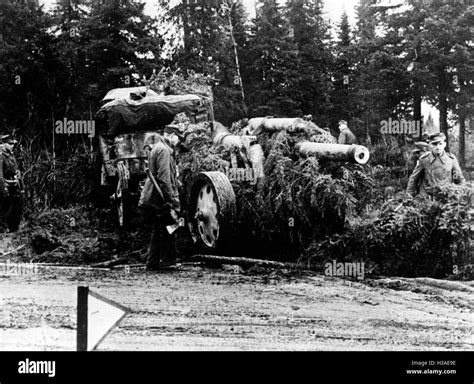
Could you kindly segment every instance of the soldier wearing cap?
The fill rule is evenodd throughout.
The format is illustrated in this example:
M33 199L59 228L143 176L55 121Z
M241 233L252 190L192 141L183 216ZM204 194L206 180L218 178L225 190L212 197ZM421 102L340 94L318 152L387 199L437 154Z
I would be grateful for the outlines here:
M338 144L356 144L357 140L355 136L352 132L348 127L347 123L344 119L339 121L339 126L340 134L338 140Z
M420 157L425 153L429 151L430 151L430 147L428 143L424 141L419 141L414 143L414 148L409 159L409 169L412 171L415 167Z
M457 160L454 155L444 150L446 146L446 137L444 133L438 133L430 136L429 141L430 151L423 153L420 157L408 182L407 191L409 195L414 196L418 193L423 194L428 194L430 188L450 183L460 184L464 184L465 180Z
M148 159L148 168L160 187L163 196L163 200L150 179L147 179L140 197L139 205L144 211L148 219L153 222L153 228L148 256L146 263L147 270L156 270L176 267L176 247L174 235L168 233L166 226L175 223L178 219L178 213L180 209L180 205L178 188L179 184L177 175L176 154L178 145L184 139L177 126L169 125L165 127L164 134L156 137L156 142L152 144L145 144L144 149L149 150Z

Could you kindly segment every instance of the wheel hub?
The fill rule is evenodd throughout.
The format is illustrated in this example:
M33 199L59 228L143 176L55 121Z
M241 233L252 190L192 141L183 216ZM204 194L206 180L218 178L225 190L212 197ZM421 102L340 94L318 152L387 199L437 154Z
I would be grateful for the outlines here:
M219 236L218 210L217 199L210 185L208 184L204 184L198 194L195 218L196 218L198 222L197 224L200 237L205 244L210 247L214 247L215 243Z

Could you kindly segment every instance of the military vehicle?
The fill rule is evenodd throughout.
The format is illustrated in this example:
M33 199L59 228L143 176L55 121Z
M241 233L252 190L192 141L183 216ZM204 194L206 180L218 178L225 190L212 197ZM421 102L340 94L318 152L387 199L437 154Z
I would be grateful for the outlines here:
M127 225L132 208L137 204L141 186L146 176L145 172L147 155L144 148L144 144L153 144L158 133L162 132L165 126L171 123L178 113L185 113L193 123L212 121L212 101L205 97L191 94L179 95L160 95L146 87L138 87L113 89L102 99L104 103L96 114L96 120L99 131L98 140L99 144L101 165L100 170L100 184L105 192L109 191L109 196L115 208L117 224L122 227Z

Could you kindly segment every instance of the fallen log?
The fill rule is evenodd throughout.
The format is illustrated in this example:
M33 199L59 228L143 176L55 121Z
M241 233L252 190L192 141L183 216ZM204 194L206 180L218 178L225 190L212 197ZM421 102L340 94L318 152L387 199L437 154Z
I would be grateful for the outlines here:
M300 269L304 269L303 266L294 263L255 259L250 258L238 257L232 257L212 255L205 255L199 254L191 257L191 259L202 261L215 263L226 264L239 265L245 267L257 266L266 267L277 268Z
M453 291L467 292L474 293L474 288L460 281L453 281L430 278L418 277L420 278L401 278L400 280L411 283L417 283L432 287Z
M124 263L126 264L119 264L112 267L113 270L124 270L128 267L130 269L145 269L146 267L147 266L143 263L130 264Z
M26 244L24 244L19 247L6 253L2 254L0 254L0 257L4 257L12 254L15 253L20 250L26 247Z
M129 258L127 257L122 257L120 258L114 259L103 262L98 263L91 265L91 267L96 268L106 268L124 264L127 264L129 260Z
M0 267L5 268L9 268L13 271L16 266L21 267L25 271L31 270L34 273L41 272L58 270L62 271L67 270L86 270L90 271L94 270L109 271L111 270L108 268L94 268L90 266L79 266L59 264L47 263L26 263L4 262L0 262Z
M41 265L41 263L33 263L33 265L37 264L37 267L38 271L42 271L67 270L73 271L76 270L85 270L90 271L95 270L110 271L110 269L108 268L95 268L91 266L76 266L70 265L72 266L64 265Z

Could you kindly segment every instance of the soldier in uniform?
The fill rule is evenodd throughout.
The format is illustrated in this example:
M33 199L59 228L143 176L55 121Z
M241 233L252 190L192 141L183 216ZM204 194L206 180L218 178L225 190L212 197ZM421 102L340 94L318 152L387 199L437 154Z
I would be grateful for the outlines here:
M430 147L428 143L424 141L417 141L419 142L415 142L413 151L412 152L408 161L408 170L413 171L420 157L425 153L430 151Z
M408 182L407 191L409 195L414 196L418 193L422 194L426 194L430 192L430 188L448 183L465 184L465 180L457 160L453 154L445 151L446 143L446 137L444 133L437 133L429 136L429 141L430 151L421 155Z
M347 123L344 119L339 121L339 126L340 134L338 140L338 144L356 144L357 140L355 136L352 132L348 127Z
M23 209L22 196L23 185L21 180L19 168L12 149L17 142L11 135L0 135L0 213L5 219L7 225L10 231L16 231L20 224Z
M150 179L147 179L140 197L139 205L147 215L147 219L153 223L153 227L149 251L146 263L147 270L174 269L180 265L176 263L176 247L174 234L169 234L166 228L166 226L177 222L180 209L176 160L175 157L179 143L184 139L177 128L173 126L166 126L163 136L158 136L154 145L144 145L151 148L148 157L148 168L160 187L163 196L162 200Z

